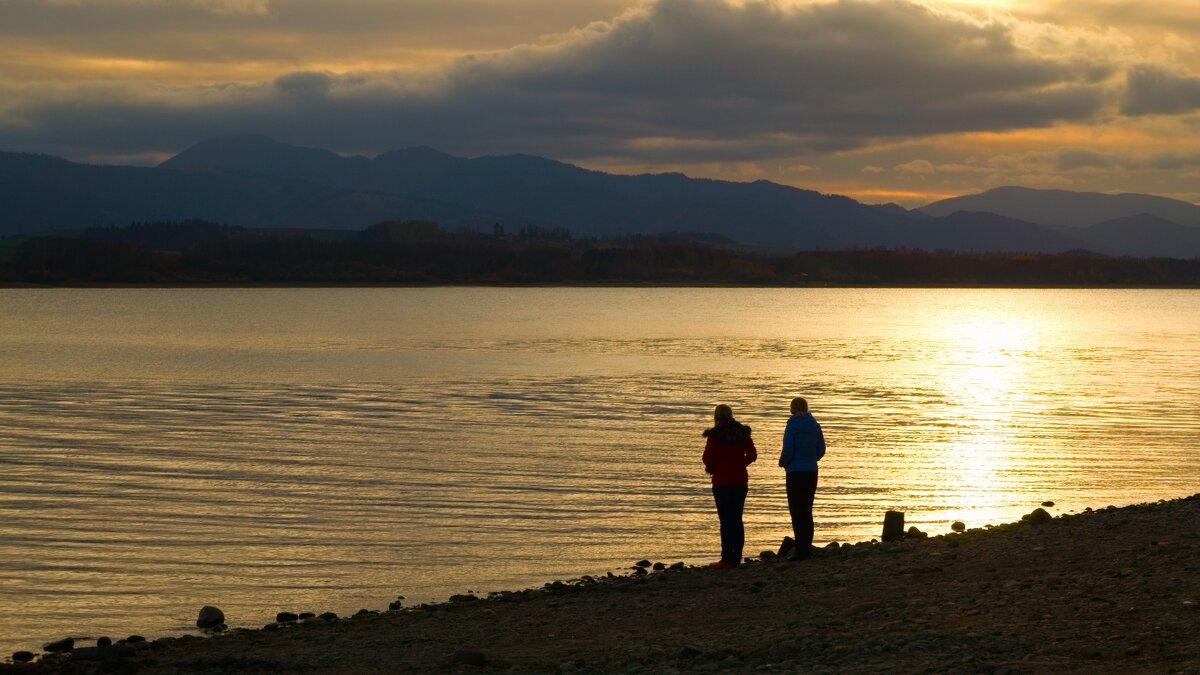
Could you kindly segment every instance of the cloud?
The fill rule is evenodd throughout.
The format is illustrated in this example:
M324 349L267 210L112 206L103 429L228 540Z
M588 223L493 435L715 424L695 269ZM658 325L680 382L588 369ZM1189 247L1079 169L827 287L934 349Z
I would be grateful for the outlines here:
M661 0L645 8L568 33L553 41L465 57L441 71L342 75L313 71L294 72L268 82L197 87L113 82L81 87L31 85L0 92L12 102L0 126L0 145L119 153L178 149L207 136L235 132L266 132L293 142L356 151L378 151L409 144L429 144L464 153L527 151L562 157L650 158L673 161L740 161L860 147L878 139L981 130L1003 130L1092 118L1101 108L1107 95L1103 80L1115 66L1074 58L1067 44L1057 54L1044 37L1036 49L1018 44L1011 23L940 13L911 2L850 0L792 7L762 0Z
M175 4L222 15L265 15L271 12L269 0L175 0ZM41 4L52 7L93 8L120 7L156 7L168 4L168 0L41 0Z
M1154 65L1141 65L1133 68L1128 72L1126 90L1121 106L1122 112L1127 115L1177 114L1200 109L1200 77L1176 70Z
M906 163L900 164L895 167L896 171L903 173L919 175L929 175L935 173L936 169L932 163L926 160L918 159Z

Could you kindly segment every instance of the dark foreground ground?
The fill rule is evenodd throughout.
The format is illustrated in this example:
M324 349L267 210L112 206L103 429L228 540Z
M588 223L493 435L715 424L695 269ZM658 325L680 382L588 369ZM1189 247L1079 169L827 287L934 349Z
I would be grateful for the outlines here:
M606 579L585 579L481 600L463 596L444 604L330 621L318 619L206 639L163 640L96 653L78 649L73 655L48 656L33 664L0 665L0 673L82 672L194 673L587 672L733 672L1200 673L1200 494L1186 499L1099 511L928 539L849 547L798 564L773 558L728 571L688 568Z

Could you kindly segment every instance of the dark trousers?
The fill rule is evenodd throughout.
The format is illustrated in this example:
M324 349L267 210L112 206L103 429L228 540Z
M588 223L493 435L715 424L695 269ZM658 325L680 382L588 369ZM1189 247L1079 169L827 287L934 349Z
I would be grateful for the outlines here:
M808 557L811 553L814 532L813 507L818 478L818 471L797 471L786 474L786 491L796 547L801 557Z
M744 545L743 511L748 489L748 485L713 485L712 489L720 522L721 560L728 563L740 564Z

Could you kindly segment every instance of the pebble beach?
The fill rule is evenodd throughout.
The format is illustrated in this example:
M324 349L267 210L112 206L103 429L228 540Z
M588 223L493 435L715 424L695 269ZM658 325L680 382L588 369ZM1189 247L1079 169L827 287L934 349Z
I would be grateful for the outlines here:
M110 647L77 639L68 652L15 654L0 666L0 673L374 673L389 672L634 673L751 672L1140 673L1200 673L1200 494L1181 499L1047 517L933 537L916 536L886 543L868 542L820 549L812 560L791 563L766 550L736 570L713 570L697 561L632 561L627 574L548 581L544 587L479 596L465 593L442 603L407 607L402 600L381 599L382 606L346 618L288 607L276 622L260 628L154 640L118 639Z

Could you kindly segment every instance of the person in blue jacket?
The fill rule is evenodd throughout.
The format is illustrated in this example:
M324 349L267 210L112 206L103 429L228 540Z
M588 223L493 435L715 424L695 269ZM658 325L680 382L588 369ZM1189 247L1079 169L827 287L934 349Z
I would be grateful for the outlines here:
M826 453L826 444L821 427L809 411L807 400L798 396L791 401L791 415L785 429L779 465L786 470L786 490L795 544L787 559L794 560L805 560L811 558L814 532L813 507L818 478L818 462Z

